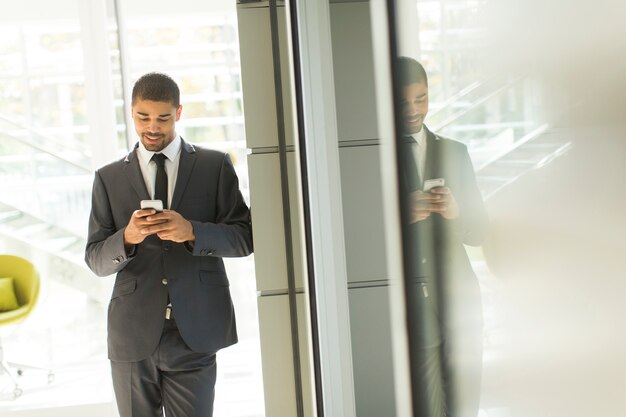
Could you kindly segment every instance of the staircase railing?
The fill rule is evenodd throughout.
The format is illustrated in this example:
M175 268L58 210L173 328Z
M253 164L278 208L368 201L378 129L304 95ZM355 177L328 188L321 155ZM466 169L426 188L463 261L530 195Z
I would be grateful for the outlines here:
M87 155L83 152L61 146L52 150L52 141L31 129L24 128L0 117L0 201L4 212L12 215L0 219L4 226L4 231L9 231L17 238L53 240L58 244L55 249L62 249L85 239L90 204L93 173L89 167ZM34 224L22 224L20 219L30 217ZM33 231L39 231L42 236L37 236ZM68 245L61 245L64 241Z

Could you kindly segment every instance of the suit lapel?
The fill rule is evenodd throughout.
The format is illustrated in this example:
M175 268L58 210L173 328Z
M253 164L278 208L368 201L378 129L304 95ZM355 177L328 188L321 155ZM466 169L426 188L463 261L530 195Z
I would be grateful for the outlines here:
M196 152L193 145L186 143L181 137L181 151L178 172L170 209L173 210L177 210L194 167L196 160Z
M132 151L128 153L124 161L124 172L130 184L137 194L140 200L145 199L150 199L150 195L146 187L141 171L136 153L138 145L137 143Z

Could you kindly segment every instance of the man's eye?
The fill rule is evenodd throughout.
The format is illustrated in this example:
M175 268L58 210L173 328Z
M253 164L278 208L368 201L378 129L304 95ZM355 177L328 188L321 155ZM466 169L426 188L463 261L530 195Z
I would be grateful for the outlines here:
M156 119L160 122L164 122L168 121L168 119L164 119L158 118L160 119Z

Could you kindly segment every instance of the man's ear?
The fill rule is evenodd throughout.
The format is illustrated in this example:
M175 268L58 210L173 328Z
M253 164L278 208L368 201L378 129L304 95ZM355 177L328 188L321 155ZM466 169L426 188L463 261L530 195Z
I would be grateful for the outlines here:
M179 120L181 116L183 106L181 105L180 104L176 112L176 121L180 121Z

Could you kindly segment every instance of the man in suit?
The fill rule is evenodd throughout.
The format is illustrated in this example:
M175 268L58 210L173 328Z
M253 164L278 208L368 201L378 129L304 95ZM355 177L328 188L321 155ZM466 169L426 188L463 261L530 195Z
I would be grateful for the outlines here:
M398 145L402 155L400 180L406 209L406 245L407 295L414 406L415 416L435 416L474 417L478 414L482 360L482 317L479 287L463 244L478 246L482 243L487 221L486 211L476 183L473 167L465 145L459 142L443 138L429 131L424 122L428 109L428 78L420 62L401 56L396 62L398 89L403 135ZM445 182L429 190L425 188L430 181L441 179Z
M248 256L252 251L250 214L238 187L238 180L229 156L220 152L196 147L186 142L176 133L175 126L181 115L180 94L177 84L166 74L150 73L141 77L134 86L132 94L132 116L139 141L128 155L97 170L95 174L85 260L97 276L117 274L108 311L108 354L111 361L113 385L121 417L162 417L164 408L168 417L203 417L212 415L216 372L216 351L237 342L234 312L222 257ZM161 199L165 210L140 209L140 200Z

